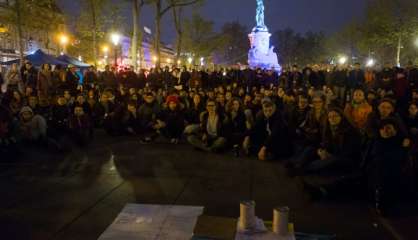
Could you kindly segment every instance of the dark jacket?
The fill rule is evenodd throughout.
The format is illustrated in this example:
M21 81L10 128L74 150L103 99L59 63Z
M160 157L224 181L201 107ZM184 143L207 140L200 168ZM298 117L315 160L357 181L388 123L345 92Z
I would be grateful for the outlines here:
M154 102L150 104L148 103L144 103L138 110L139 117L141 122L141 126L144 128L148 128L155 124L157 117L160 113L161 110L160 107L156 101L154 101Z
M348 79L347 87L350 89L359 88L359 87L363 87L365 83L365 75L364 71L360 69L361 70L354 70L350 71Z
M322 140L321 147L325 149L336 160L336 164L341 166L346 171L357 168L359 166L361 157L361 137L358 131L349 123L347 119L343 118L343 119L339 126L335 130L330 126L328 120L322 133ZM341 111L340 114L344 114Z
M267 151L273 154L275 158L284 158L288 157L292 154L293 150L292 141L291 141L288 127L284 120L279 111L276 110L272 117L267 119L261 111L256 117L255 124L251 132L251 136L250 136L252 144L257 148L264 146L267 148Z
M101 79L101 84L102 84L107 88L113 88L113 89L117 88L118 83L115 75L112 71L105 71L103 72L102 72L100 77Z
M70 90L72 94L75 94L80 79L77 73L72 73L71 71L67 71L66 77L66 81L68 85L66 86L70 87L69 91Z
M22 76L23 83L27 86L29 86L33 88L34 89L36 89L37 85L38 74L37 70L33 67L32 67L28 70L24 70Z
M228 117L223 114L218 114L219 118L217 126L217 137L223 137L227 138L229 136L230 132L229 125L229 121ZM209 114L206 112L204 112L201 116L201 122L200 120L201 129L204 134L208 134L207 129L208 120Z
M236 117L235 115L234 119L231 113L228 114L228 117L230 121L230 130L232 134L240 134L244 135L247 130L246 125L246 117L243 111L239 110L241 111L238 111Z

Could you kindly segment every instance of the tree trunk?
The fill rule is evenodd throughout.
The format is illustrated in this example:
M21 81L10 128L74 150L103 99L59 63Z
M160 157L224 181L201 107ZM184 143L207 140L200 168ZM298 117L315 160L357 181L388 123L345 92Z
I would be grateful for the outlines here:
M401 54L402 42L402 38L400 34L399 33L398 42L397 49L396 64L399 68L401 64L400 63Z
M178 12L176 7L173 7L173 16L176 30L177 36L176 56L177 59L181 59L180 58L182 47L182 38L183 36L181 20L182 12L182 7L179 7Z
M138 27L139 11L138 0L134 0L132 1L133 5L133 30L132 43L131 48L131 52L132 60L134 68L134 71L137 71L138 67L137 56L138 52L137 48L138 44L138 31L139 25Z
M90 0L91 9L92 19L93 30L92 34L93 42L93 58L94 66L97 66L97 39L96 41L97 35L97 27L96 10L94 0Z
M161 28L161 17L162 19L161 11L162 5L161 0L157 0L155 8L156 6L155 26L156 30L155 31L155 43L154 41L155 47L155 54L157 58L156 65L156 67L160 67L160 46Z
M17 37L20 56L20 61L21 67L24 63L24 48L22 40L23 36L22 24L21 7L21 0L16 0L15 3L15 8L17 20L16 22L17 24Z

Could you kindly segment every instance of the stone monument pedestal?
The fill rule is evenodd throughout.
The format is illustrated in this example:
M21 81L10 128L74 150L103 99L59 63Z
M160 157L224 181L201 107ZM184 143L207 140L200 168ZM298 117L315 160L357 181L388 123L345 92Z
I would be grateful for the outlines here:
M250 41L251 47L248 54L248 63L251 68L260 68L271 69L279 72L281 71L281 67L278 62L278 58L276 53L274 51L274 46L270 47L270 39L271 35L266 27L255 27L252 32L248 35Z

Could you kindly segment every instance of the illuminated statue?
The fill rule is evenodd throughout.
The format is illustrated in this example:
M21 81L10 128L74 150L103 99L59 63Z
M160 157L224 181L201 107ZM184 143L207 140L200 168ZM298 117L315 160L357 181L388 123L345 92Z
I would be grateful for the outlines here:
M257 0L256 21L256 25L253 29L249 36L251 48L248 55L248 63L251 68L259 68L272 69L279 72L281 71L281 67L278 62L278 58L277 53L274 52L274 47L270 45L270 39L271 35L264 21L264 9L265 11L263 0Z
M256 20L257 25L256 26L256 27L261 28L266 28L264 20L264 5L263 0L257 0Z

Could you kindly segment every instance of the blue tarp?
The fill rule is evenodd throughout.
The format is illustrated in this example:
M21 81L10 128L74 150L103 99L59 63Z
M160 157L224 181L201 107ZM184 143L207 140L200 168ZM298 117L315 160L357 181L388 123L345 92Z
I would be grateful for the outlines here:
M64 66L68 65L68 63L59 60L53 56L45 53L41 50L39 49L34 53L26 56L25 59L30 61L35 67L39 67L43 64L57 65L60 64ZM19 63L20 61L20 59L14 59L16 60L6 61L8 62L3 62L2 65L10 65L14 63Z
M57 59L61 61L68 63L66 64L71 64L79 68L87 68L91 66L91 65L88 64L80 61L79 60L64 54L64 55L59 56Z

